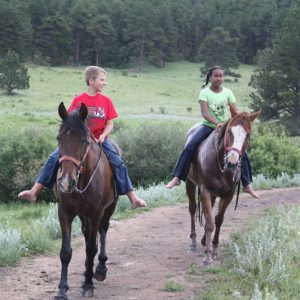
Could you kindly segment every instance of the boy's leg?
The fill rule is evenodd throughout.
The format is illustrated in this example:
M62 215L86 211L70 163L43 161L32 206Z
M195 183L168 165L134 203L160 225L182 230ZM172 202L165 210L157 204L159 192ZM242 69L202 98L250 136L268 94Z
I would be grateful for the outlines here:
M137 197L134 191L133 192L133 187L131 181L129 177L127 168L123 160L120 155L113 146L111 142L107 139L102 143L103 149L109 160L112 164L114 169L114 176L118 193L120 195L127 195L131 203L131 208L143 207L147 207L146 202L142 199Z
M28 200L32 202L36 201L38 193L44 188L42 187L52 188L55 180L58 168L59 153L58 148L52 153L51 153L42 169L41 170L38 176L34 185L30 190L26 190L19 193L18 196L19 199L23 199Z

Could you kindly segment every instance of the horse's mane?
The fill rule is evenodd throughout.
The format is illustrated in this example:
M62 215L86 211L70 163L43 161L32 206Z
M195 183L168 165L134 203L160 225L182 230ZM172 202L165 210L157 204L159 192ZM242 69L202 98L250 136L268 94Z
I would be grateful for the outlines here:
M88 128L85 123L80 116L78 110L75 110L70 113L69 113L67 118L63 120L60 126L59 132L62 133L66 131L70 131L84 136L88 136L89 132Z
M230 127L228 128L238 125L242 125L246 131L247 133L251 133L252 130L251 121L247 112L243 112L239 113L230 119L228 120L227 125L226 127Z

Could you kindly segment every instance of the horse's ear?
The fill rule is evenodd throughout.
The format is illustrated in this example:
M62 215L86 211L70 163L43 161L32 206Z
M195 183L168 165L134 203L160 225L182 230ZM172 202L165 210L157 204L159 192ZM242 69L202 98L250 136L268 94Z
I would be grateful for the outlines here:
M79 115L83 121L84 120L85 120L88 114L88 111L86 105L83 103L81 103L81 106L79 110Z
M261 113L261 109L260 109L257 111L249 114L249 119L250 117L251 122L255 120L253 119L256 119Z
M64 120L68 117L68 113L65 107L63 102L61 102L58 108L58 110L59 116L60 116L62 120Z

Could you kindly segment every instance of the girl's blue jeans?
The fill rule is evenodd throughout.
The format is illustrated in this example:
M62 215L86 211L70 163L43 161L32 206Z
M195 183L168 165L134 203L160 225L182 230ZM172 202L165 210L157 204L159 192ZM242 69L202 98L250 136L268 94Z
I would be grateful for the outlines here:
M125 165L123 160L119 154L115 149L110 141L107 138L102 144L103 149L106 155L113 166L113 171L117 189L118 195L125 195L129 192L133 190L133 186L129 177L127 168ZM47 160L45 164L41 170L36 180L39 183L48 188L52 188L55 181L59 165L59 151L57 147L50 155Z
M185 181L189 172L190 166L195 152L199 145L203 141L212 133L214 129L206 125L202 125L193 133L190 139L186 144L176 164L175 168L173 172L173 176ZM252 182L252 172L250 162L247 153L245 152L242 157L242 173L241 177L242 185L246 186Z

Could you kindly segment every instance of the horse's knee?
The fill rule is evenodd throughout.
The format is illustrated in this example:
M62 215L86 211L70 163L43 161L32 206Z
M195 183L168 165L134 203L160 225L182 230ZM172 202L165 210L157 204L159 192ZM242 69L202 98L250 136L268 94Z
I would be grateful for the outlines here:
M205 225L205 232L207 233L211 232L209 233L213 232L214 228L214 223L210 221L207 221Z
M71 259L72 255L72 248L70 247L65 247L61 249L60 253L60 257L61 261L65 263L69 263Z

